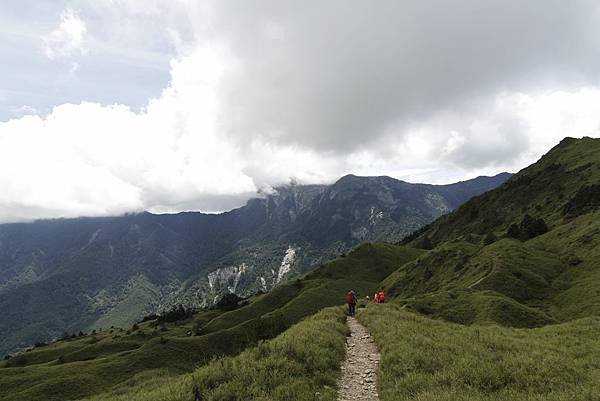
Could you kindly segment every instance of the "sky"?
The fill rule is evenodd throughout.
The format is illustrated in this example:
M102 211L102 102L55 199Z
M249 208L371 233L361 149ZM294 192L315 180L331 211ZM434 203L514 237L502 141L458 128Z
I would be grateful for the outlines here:
M24 0L0 4L0 223L44 218L113 215L136 211L173 212L188 210L219 212L243 205L251 197L288 183L329 183L346 174L387 175L410 182L447 183L504 171L515 172L534 162L564 137L600 136L600 3L594 0L524 0L519 2L467 0L342 1L230 0Z

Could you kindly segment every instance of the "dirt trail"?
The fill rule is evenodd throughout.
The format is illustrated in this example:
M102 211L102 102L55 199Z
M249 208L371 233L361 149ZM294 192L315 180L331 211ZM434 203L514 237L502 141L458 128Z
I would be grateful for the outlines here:
M346 349L346 356L341 368L342 370L342 376L338 384L338 401L374 401L379 400L377 392L377 371L380 359L380 355L368 331L354 317L347 317L347 323L351 332L350 337L347 338Z

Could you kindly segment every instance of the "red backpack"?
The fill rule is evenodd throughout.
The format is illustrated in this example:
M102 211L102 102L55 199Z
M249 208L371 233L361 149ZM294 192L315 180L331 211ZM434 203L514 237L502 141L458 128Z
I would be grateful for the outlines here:
M378 298L379 302L383 303L385 300L385 296L383 291L379 291L378 296Z
M349 291L346 295L346 299L347 303L354 303L355 301L355 297L352 291Z

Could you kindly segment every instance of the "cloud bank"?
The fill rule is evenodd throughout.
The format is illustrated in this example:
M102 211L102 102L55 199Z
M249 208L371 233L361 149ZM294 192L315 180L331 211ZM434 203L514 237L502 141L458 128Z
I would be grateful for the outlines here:
M94 43L122 43L97 27L127 20L132 37L159 35L152 28L135 24L137 11L144 10L143 20L163 18L158 43L169 40L175 52L170 62L169 81L161 94L149 100L141 110L124 105L89 102L56 105L49 114L23 116L0 123L0 221L16 221L47 217L115 214L146 209L159 212L184 210L223 211L242 204L257 191L294 180L306 183L327 183L344 174L387 175L411 181L442 183L505 170L515 171L534 161L565 136L600 136L600 39L594 31L600 22L599 8L594 1L525 1L517 6L498 1L451 4L445 1L380 1L375 4L356 1L309 2L265 1L257 5L242 1L202 3L182 0L166 3L119 0L115 2L98 2L78 10L64 11L58 26L42 43L52 43L52 58L67 54L78 66L77 75L85 69L83 47L94 53Z

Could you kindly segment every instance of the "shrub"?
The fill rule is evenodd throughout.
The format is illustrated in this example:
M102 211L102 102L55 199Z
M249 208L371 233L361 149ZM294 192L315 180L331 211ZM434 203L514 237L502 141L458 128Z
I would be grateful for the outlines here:
M167 322L173 322L185 319L191 317L193 313L193 309L187 309L181 305L179 305L168 311L161 314L156 320L158 323Z
M600 206L600 185L592 185L590 186L582 186L577 192L564 206L562 211L564 216L568 218L578 216L592 211Z
M158 319L159 316L157 314L153 313L148 315L147 315L142 318L141 322L151 321L154 320Z
M507 232L507 236L513 238L525 241L545 233L549 230L545 222L542 218L534 218L527 214L526 214L521 221L519 225L511 224Z
M514 224L511 224L507 232L507 236L511 238L519 239L521 235L521 232L518 225L513 223Z
M485 236L483 241L484 245L489 245L493 243L497 240L497 237L491 232Z
M433 249L433 245L429 236L426 236L419 242L418 247L422 249L429 250Z
M240 301L244 299L233 293L229 293L227 294L226 294L216 303L215 307L216 309L227 310L231 310L237 308Z

